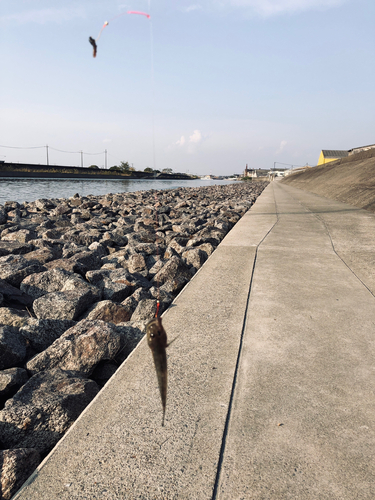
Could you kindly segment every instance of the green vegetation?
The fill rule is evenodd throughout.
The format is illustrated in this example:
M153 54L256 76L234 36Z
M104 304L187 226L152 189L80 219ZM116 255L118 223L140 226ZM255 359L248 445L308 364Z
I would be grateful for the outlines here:
M109 168L110 171L114 171L123 174L130 175L132 171L133 173L135 170L134 168L130 166L129 162L121 162L119 166L113 166Z

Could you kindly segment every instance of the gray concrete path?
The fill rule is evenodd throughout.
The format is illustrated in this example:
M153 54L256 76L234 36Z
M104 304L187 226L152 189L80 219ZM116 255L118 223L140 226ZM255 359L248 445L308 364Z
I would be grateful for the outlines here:
M96 499L349 499L375 499L375 336L374 277L375 215L274 182L268 186L252 208L239 222L162 318L170 340L177 338L168 349L169 377L166 425L161 427L162 410L151 355L144 340L137 348L72 427L15 498L19 500Z

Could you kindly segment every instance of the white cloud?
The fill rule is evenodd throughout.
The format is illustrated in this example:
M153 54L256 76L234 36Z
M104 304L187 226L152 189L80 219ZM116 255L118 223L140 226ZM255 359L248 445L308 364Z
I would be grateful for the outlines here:
M179 146L183 146L184 145L186 141L184 136L180 136L182 137L177 141L176 142L175 144Z
M186 12L190 12L198 10L202 10L204 8L201 5L197 4L192 4L194 5L190 5L183 10Z
M323 8L324 9L331 8L343 3L346 0L231 0L234 5L245 6L249 5L254 8L255 11L266 16L270 16L285 13L291 13L309 10L319 9Z
M228 8L240 8L266 17L286 13L295 13L303 11L320 9L323 10L338 6L347 2L349 0L219 0L209 0L205 2L201 0L202 5L207 8L214 9L218 8L222 10ZM185 10L189 9L189 5Z
M202 141L202 134L200 130L194 130L193 134L190 136L189 137L189 141L190 143L194 143L196 144Z
M184 135L181 136L180 139L174 142L165 149L169 151L179 149L185 153L192 154L196 152L197 148L199 148L202 142L208 138L208 136L204 136L200 130L195 129L192 134L188 136L188 138Z
M283 140L282 140L277 151L276 150L276 154L280 154L284 149L287 144L287 141Z

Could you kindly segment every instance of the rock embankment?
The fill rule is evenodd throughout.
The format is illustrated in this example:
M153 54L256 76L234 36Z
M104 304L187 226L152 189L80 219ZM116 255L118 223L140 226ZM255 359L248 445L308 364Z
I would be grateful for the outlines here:
M0 209L0 433L1 499L9 499L62 436L143 337L145 323L154 316L159 298L161 312L169 306L175 297L212 253L226 234L251 206L265 187L266 183L240 184L81 197L77 194L69 199L42 199L29 203L6 202Z

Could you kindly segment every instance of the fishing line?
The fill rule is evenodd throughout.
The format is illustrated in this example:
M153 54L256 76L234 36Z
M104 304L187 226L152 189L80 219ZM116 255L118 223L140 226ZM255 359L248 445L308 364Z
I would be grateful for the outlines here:
M158 239L157 230L159 227L158 211L158 207L160 204L158 201L157 194L157 190L155 193L155 234L156 256L156 262L159 262L159 250ZM158 272L157 271L156 278L157 302L157 306L155 314L155 318L158 318L159 314L160 304L160 285L159 281Z
M128 11L121 13L113 17L108 21L105 21L99 33L97 38L94 40L97 42L106 26L108 26L110 22L124 15L132 14L143 15L149 19L151 18L150 14L145 13L140 11ZM150 1L149 3L149 9L150 7Z
M154 73L154 52L153 31L151 15L151 0L148 0L148 5L149 13L144 12L131 10L121 13L109 19L109 21L105 21L96 39L89 37L89 41L93 48L93 57L95 58L97 54L97 44L105 28L114 20L125 15L138 15L145 16L149 20L150 32L150 58L151 72L150 76L151 80L151 113L152 117L151 121L152 131L152 160L153 170L156 170L156 161L155 128L155 96Z
M151 59L151 97L152 101L151 105L152 111L152 137L153 159L153 170L156 170L156 163L155 140L155 96L154 73L154 54L153 33L152 20L150 15L149 19L150 31L150 49L151 55L150 53ZM151 15L151 2L152 1L148 0L148 7Z

